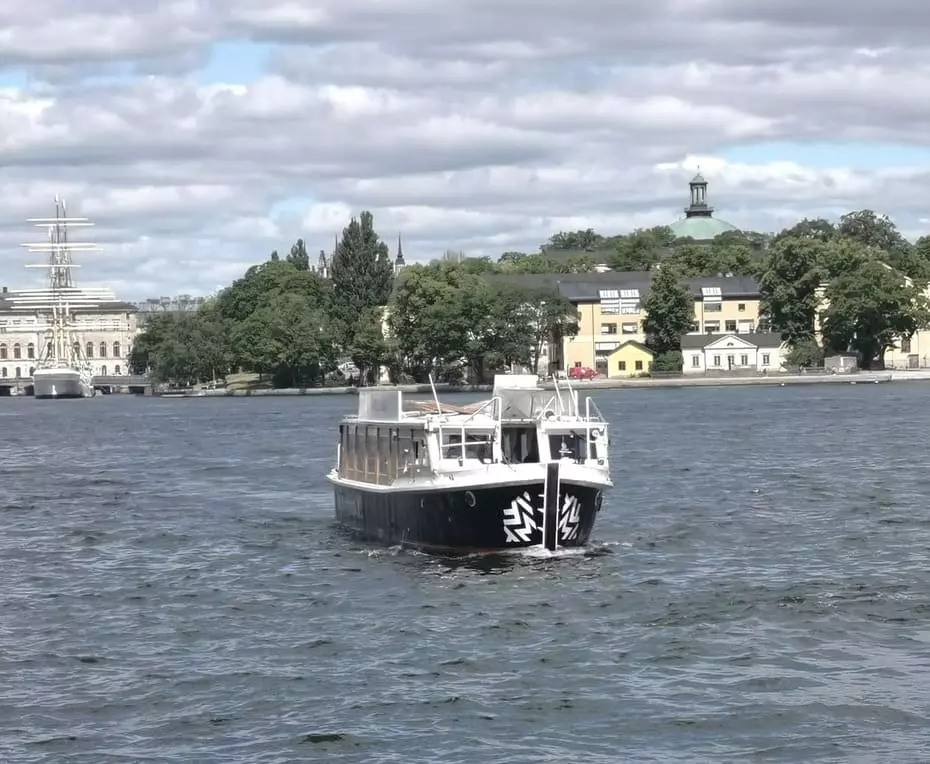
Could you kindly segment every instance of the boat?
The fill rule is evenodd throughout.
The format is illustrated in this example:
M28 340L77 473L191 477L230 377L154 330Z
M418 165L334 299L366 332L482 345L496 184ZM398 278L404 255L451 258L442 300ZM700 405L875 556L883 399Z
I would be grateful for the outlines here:
M542 548L549 551L587 545L606 491L611 488L608 425L589 395L582 402L569 382L554 381L555 390L544 389L535 375L495 375L491 398L467 406L440 402L432 381L432 400L412 400L402 391L379 388L359 388L357 413L341 419L335 465L326 477L333 483L336 523L360 539L430 552L475 553Z
M40 399L90 398L94 396L92 365L84 354L74 326L74 309L95 307L102 299L110 299L109 289L78 289L73 283L72 270L77 266L73 261L72 252L95 250L97 245L87 242L73 242L69 240L69 228L94 225L85 217L68 217L65 200L55 196L55 217L29 219L34 225L48 229L48 242L22 244L30 251L48 253L47 263L31 264L26 268L45 268L48 272L46 288L19 291L10 297L13 309L28 312L46 320L46 346L32 371L34 397Z

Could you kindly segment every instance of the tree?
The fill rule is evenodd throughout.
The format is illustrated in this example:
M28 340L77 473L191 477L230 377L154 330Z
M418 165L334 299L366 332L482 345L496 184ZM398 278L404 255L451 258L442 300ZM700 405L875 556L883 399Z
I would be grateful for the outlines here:
M378 309L369 309L360 319L349 350L349 355L354 365L359 369L360 375L359 383L363 385L370 381L375 381L374 378L379 368L387 359L388 350L382 326L382 312Z
M760 312L767 320L772 330L781 334L782 338L791 344L813 336L815 318L819 304L818 290L824 275L821 267L824 245L816 239L782 238L775 243L761 268L759 283L761 298Z
M606 257L606 263L611 269L619 271L629 271L650 270L669 253L675 237L670 228L665 226L648 229L639 229L627 235L615 237L608 240L614 250Z
M872 260L864 260L855 269L839 276L830 283L826 290L827 306L822 315L822 326L825 348L838 352L853 350L857 353L861 368L869 369L876 365L881 366L884 353L900 339L909 339L916 331L927 328L930 323L930 305L922 292L899 273L882 263Z
M286 257L286 261L295 267L298 271L310 271L310 262L309 255L306 249L303 239L298 239L296 243L291 247L290 252Z
M783 230L774 237L772 244L788 238L815 241L825 243L834 239L836 235L836 226L823 218L813 219L804 218L802 221L791 227Z
M694 299L682 282L679 272L673 267L663 266L654 277L648 294L643 303L643 308L646 313L643 327L646 338L646 345L657 355L681 351L681 338L690 331L694 320Z
M342 324L343 343L350 346L362 316L372 309L386 305L390 297L393 283L393 270L387 246L374 230L372 213L365 211L357 218L353 217L343 233L332 259L331 268L331 277L333 285L333 298L332 313L334 318Z

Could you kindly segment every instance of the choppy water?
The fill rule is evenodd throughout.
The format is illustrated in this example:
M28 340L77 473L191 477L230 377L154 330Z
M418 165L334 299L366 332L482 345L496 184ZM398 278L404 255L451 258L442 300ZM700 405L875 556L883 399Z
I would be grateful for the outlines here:
M455 562L358 546L333 528L330 493L321 476L331 463L333 426L354 398L163 400L111 397L73 402L0 401L0 761L20 763L191 762L520 762L925 761L930 759L930 477L927 467L930 385L901 385L604 392L597 399L614 426L615 488L595 528L598 555Z

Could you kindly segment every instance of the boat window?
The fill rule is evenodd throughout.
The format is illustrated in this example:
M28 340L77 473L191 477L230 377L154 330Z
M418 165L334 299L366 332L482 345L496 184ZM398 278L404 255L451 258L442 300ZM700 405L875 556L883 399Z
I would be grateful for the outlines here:
M390 428L381 427L376 429L377 447L378 460L377 465L376 482L384 484L392 482L394 477L394 467L396 460L392 458L393 454L394 430Z
M489 462L492 460L491 433L466 433L465 456L466 459L477 459L483 462Z
M461 436L461 432L455 432L443 431L442 436L442 458L455 459L462 458Z
M397 474L406 474L410 472L415 463L413 431L409 429L399 430L397 445L398 465Z
M580 460L584 460L586 456L585 451L585 441L584 436L574 432L549 434L550 453L551 459L556 460L561 459Z
M536 428L531 427L504 427L502 431L502 456L504 461L510 463L538 463L540 460Z

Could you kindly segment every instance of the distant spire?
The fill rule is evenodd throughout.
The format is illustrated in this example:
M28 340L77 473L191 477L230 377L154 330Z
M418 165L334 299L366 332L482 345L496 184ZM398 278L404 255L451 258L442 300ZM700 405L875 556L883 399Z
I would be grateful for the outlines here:
M400 233L398 233L397 251L394 266L394 273L396 274L405 267L405 261L402 246L402 237Z

